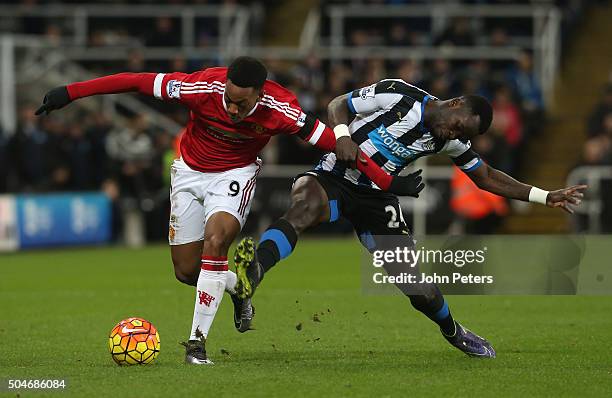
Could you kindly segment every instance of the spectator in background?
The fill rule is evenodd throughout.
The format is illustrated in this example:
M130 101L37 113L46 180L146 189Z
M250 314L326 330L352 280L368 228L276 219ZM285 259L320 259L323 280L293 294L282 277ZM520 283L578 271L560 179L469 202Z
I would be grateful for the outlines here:
M292 70L292 75L300 81L302 87L303 87L318 93L324 90L325 76L321 60L313 52L307 56L304 62L297 64Z
M404 60L398 64L396 73L397 77L411 84L419 86L423 80L423 75L420 62L413 60Z
M612 83L608 83L604 90L603 96L601 100L596 106L593 110L588 119L587 132L590 137L600 134L605 130L604 121L612 112Z
M187 61L184 56L180 55L177 55L171 60L170 65L168 70L179 72L189 72L189 69Z
M409 46L415 45L415 41L413 36L411 32L407 29L405 23L394 23L391 27L389 31L387 41L387 45L396 47Z
M523 132L523 126L519 107L513 101L511 91L506 85L500 85L495 92L492 103L493 111L493 119L491 128L499 133L504 137L506 144L511 150L513 159L512 164L507 166L509 173L514 170L516 156L520 152L519 147L522 142Z
M45 30L44 34L45 40L47 40L50 45L54 47L58 47L61 46L62 38L63 33L60 26L56 24L48 24Z
M453 177L450 182L451 193L450 206L456 218L451 228L455 232L462 232L470 234L494 234L509 211L507 199L478 188L465 173L454 167ZM472 140L472 147L487 163L496 168L504 171L504 165L509 162L510 153L503 137L497 134L490 133L476 136Z
M327 94L333 98L337 95L343 94L348 92L352 83L351 78L353 77L353 73L347 66L342 63L333 63L329 71L328 78L328 92ZM325 105L326 110L327 105Z
M0 127L0 193L8 192L8 172L9 168L8 151L8 140L5 134Z
M592 166L607 165L612 164L612 141L610 137L606 135L600 135L587 139L583 148L582 165Z
M67 160L70 170L69 180L66 187L71 190L89 190L101 188L95 184L95 169L100 166L93 162L93 158L94 150L93 145L85 131L84 123L72 123L67 128L67 136L64 144Z
M143 54L140 50L133 50L128 53L128 58L125 69L126 72L140 72L145 69L145 62Z
M481 155L483 159L494 167L505 172L510 172L510 167L512 163L512 153L506 142L505 138L499 130L491 130L485 134L472 138L472 147L474 151Z
M476 185L466 174L457 167L453 166L454 171L453 176L450 182L451 192L450 206L462 225L463 232L470 234L477 234L482 235L495 233L501 222L508 213L508 206L505 198L480 189Z
M449 61L445 59L435 59L427 69L428 71L427 82L427 86L430 92L439 98L445 99L450 97L451 91L455 80L454 75L451 70L451 65Z
M48 176L38 188L41 191L59 191L69 189L70 178L72 173L69 161L67 141L68 141L68 126L65 120L59 118L46 120L41 123L43 129L47 134L47 144L45 150L45 158Z
M507 78L511 85L515 94L519 100L520 107L524 124L524 132L527 137L537 133L544 119L545 114L544 101L540 85L533 71L533 61L532 54L525 50L521 52L518 60L508 73Z
M490 34L489 45L496 47L501 47L508 46L510 41L509 37L506 30L502 27L498 27L500 26L494 28Z
M106 142L107 136L113 127L110 118L102 112L97 112L90 116L85 133L91 145L91 151L90 155L92 164L94 165L91 177L93 186L98 190L109 177L109 161L106 149Z
M488 62L480 60L470 62L461 75L460 81L456 90L454 90L453 95L454 96L469 94L481 95L490 100L492 96L490 89L490 70Z
M147 119L142 115L136 115L131 118L129 126L116 129L111 131L108 136L106 144L106 150L109 156L111 172L118 184L121 195L133 198L139 198L146 194L149 185L148 180L148 174L151 168L153 155L153 144L151 138L147 133L148 125Z
M461 82L460 95L480 95L490 99L490 94L487 88L481 78L477 76L473 75L468 75L463 78Z
M13 183L8 189L12 191L35 191L49 177L46 173L48 169L47 161L48 147L48 134L40 127L37 119L34 115L35 108L31 105L26 105L20 109L17 130L8 143L8 153L10 158L9 162L12 166L10 170L11 174L10 178Z
M385 78L387 74L385 64L385 60L380 58L370 58L366 63L366 67L363 76L363 80L356 86L363 87L375 83Z
M511 45L510 37L506 28L502 26L495 26L491 31L488 38L488 45L494 47L498 47L503 48ZM500 80L505 80L508 78L503 74L506 74L508 70L509 65L509 61L505 59L499 59L497 60L493 59L488 62L491 70L495 72L495 74L501 76L495 76Z
M161 16L156 18L153 31L150 33L145 41L146 45L152 47L173 47L181 45L181 36L176 28L174 19L166 16Z
M612 165L612 134L602 134L592 137L587 140L583 148L582 160L579 166L608 166ZM612 232L612 180L608 179L602 179L600 183L598 192L590 192L597 195L601 204L601 211L599 216L601 229L600 233L608 233ZM576 222L575 229L578 231L584 231L588 229L589 222L586 216L580 215L573 220ZM612 114L610 114L610 122L612 126ZM589 193L586 198L589 199Z
M470 20L464 17L460 17L454 19L451 23L451 25L444 30L440 36L435 39L434 44L438 46L473 46L475 43L475 35L472 29Z

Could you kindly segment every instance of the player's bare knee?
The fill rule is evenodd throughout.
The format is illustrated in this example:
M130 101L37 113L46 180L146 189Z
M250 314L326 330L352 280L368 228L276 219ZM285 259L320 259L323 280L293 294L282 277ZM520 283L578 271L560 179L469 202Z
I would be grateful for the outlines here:
M205 237L204 242L203 253L207 255L214 256L223 256L227 255L231 241L225 234L221 233L214 233Z

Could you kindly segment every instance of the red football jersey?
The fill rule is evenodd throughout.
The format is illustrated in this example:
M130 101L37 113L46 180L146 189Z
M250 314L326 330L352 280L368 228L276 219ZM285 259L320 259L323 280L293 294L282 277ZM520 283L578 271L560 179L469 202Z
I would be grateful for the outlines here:
M271 81L266 81L263 89L264 93L257 105L245 119L238 123L232 123L225 109L224 94L227 68L211 68L194 74L176 73L167 74L159 73L132 73L128 72L105 76L87 81L71 83L66 86L70 100L101 94L112 94L135 91L147 95L152 95L162 100L177 100L191 109L190 120L184 131L180 151L185 162L193 169L204 172L219 172L244 166L254 162L258 153L274 134L295 134L304 140L324 151L334 151L336 146L335 132L314 117L303 113L295 97L290 91ZM363 161L357 161L357 169L364 173L381 189L388 190L395 178L380 168L381 164L360 151Z
M268 142L271 136L279 134L297 134L305 125L306 117L293 93L275 82L267 80L264 85L262 98L248 116L239 123L232 122L227 112L224 97L227 67L216 67L190 74L180 73L158 74L154 81L153 93L158 99L179 101L190 109L190 119L185 129L181 142L180 151L184 161L193 169L204 172L218 172L245 166L255 161L259 152Z

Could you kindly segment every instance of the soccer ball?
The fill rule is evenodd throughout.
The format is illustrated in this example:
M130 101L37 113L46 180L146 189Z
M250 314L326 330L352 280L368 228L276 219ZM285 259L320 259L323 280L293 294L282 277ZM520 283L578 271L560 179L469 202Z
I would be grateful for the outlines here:
M119 365L136 365L149 364L159 355L160 349L160 343L159 334L154 326L148 321L142 318L133 317L120 321L111 331L109 337L109 350L114 361Z

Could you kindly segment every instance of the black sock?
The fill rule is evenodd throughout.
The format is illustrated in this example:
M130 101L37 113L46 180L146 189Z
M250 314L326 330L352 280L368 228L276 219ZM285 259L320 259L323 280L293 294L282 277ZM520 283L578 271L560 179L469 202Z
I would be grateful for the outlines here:
M297 243L298 235L294 228L287 220L280 218L269 226L262 236L257 249L257 254L259 262L265 272L272 268L277 262L291 254Z
M433 321L438 324L442 332L449 337L454 336L456 332L455 322L451 314L447 304L437 286L433 285L433 295L413 295L409 296L412 305L416 309L424 314Z

